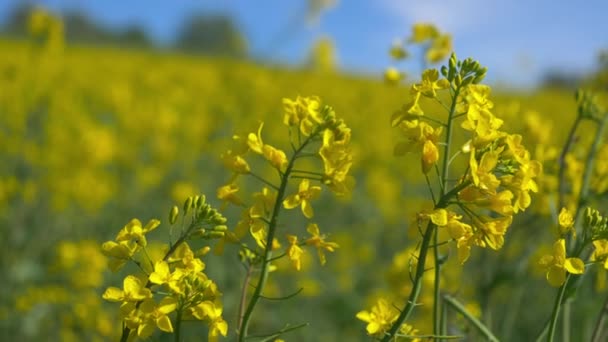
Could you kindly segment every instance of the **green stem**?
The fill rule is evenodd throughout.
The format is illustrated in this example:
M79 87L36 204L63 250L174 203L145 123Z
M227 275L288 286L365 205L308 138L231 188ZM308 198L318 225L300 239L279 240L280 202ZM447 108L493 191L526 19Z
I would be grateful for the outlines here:
M441 181L443 185L442 188L447 190L447 182L449 170L449 162L450 148L452 136L453 118L455 111L457 102L457 98L461 89L459 86L455 91L449 113L448 118L446 132L446 138L445 142L443 159L442 168ZM443 191L441 195L444 195Z
M486 339L493 342L497 342L499 341L487 327L480 321L475 317L469 313L466 309L459 301L452 297L448 295L444 295L445 302L449 304L474 326Z
M566 164L565 159L568 152L569 152L574 141L575 134L581 121L581 117L582 116L578 115L574 123L571 127L569 132L568 137L559 157L558 165L559 163L558 179L559 183L558 188L558 206L557 211L561 210L565 204L566 185L565 174Z
M440 335L441 331L440 312L441 308L440 287L440 282L441 264L439 252L439 248L437 243L438 239L438 233L436 229L433 235L434 235L434 244L433 248L434 258L434 290L433 313L433 334ZM454 94L448 116L444 149L441 178L440 181L442 185L442 196L444 196L448 185L449 169L449 159L452 135L453 116L455 112L458 94L461 88L458 86Z
M176 321L176 325L174 331L174 335L175 339L174 340L175 342L179 342L180 340L180 332L182 317L182 308L180 307L177 313Z
M571 333L570 332L570 328L571 306L571 301L566 301L563 305L563 318L562 341L565 342L569 342L570 340Z
M438 238L438 231L436 228L433 237L434 242L433 249L435 262L434 273L434 292L433 315L433 334L438 335L442 334L441 330L440 313L441 308L440 287L440 274L442 265L440 259L439 253Z
M398 317L389 330L381 340L383 342L389 342L396 334L401 326L413 311L420 293L422 285L422 280L425 270L426 258L431 240L436 227L432 222L429 222L422 241L417 259L417 263L411 291L405 306ZM435 207L435 209L446 208L450 200L462 190L471 184L469 180L456 186L442 197Z
M550 321L549 329L547 339L548 342L552 342L554 338L555 330L560 308L562 303L563 298L566 288L568 281L570 278L570 274L568 273L565 281L562 285L558 291L558 295L556 297L554 304Z
M252 265L248 263L247 266L246 273L241 291L241 297L239 303L238 320L237 318L238 325L236 326L240 327L242 325L242 321L244 314L245 307L248 287L252 272Z
M311 134L294 153L289 162L282 177L277 196L272 213L271 219L268 228L268 233L266 241L266 247L261 267L261 273L257 285L244 313L241 325L238 330L238 341L243 342L246 338L251 317L254 309L262 295L261 294L266 284L268 277L270 261L272 258L272 244L276 230L278 217L280 212L290 176L296 160L299 155L316 134Z
M578 204L576 218L583 207L587 203L589 195L591 178L595 169L595 162L602 140L608 119L608 115L604 115L596 132L596 134L585 164L585 169L583 177L581 190L580 192Z
M592 342L600 342L601 340L604 325L605 325L606 318L608 317L608 297L607 297L602 306L602 308L598 316L595 327L593 331L592 340Z

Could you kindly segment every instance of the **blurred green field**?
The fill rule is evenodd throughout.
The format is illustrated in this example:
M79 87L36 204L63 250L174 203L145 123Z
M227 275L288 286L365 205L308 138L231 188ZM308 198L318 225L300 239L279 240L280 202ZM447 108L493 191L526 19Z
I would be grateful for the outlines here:
M0 279L4 279L0 295L0 329L3 340L37 341L42 340L116 340L120 330L117 306L100 299L105 287L118 285L126 272L110 273L98 248L132 218L167 220L168 209L191 195L205 193L214 206L222 205L215 197L216 190L230 179L219 157L229 147L232 135L254 132L263 120L265 138L287 148L288 136L282 121L282 98L315 95L334 108L352 130L356 186L350 198L338 201L325 193L315 205L315 219L340 247L322 268L313 253L306 253L302 271L294 272L287 261L279 263L269 282L268 295L283 296L303 287L301 295L284 302L262 302L252 324L261 333L280 329L286 322L312 324L285 337L289 341L365 341L365 326L354 316L383 293L403 299L409 292L408 259L419 239L416 229L409 225L413 214L430 203L417 156L393 157L392 151L399 134L390 127L390 115L410 100L406 86L389 86L377 79L256 65L248 62L195 57L170 53L70 46L59 52L48 52L32 41L0 40L0 152ZM536 263L541 253L552 245L550 228L558 210L549 204L555 200L555 160L577 111L571 92L557 89L521 92L493 89L494 110L510 132L521 133L534 158L543 162L546 174L540 181L541 191L533 197L533 206L516 218L502 251L476 250L464 267L451 257L445 275L445 289L470 306L503 341L525 341L534 338L549 315L554 294ZM207 256L207 272L224 294L224 316L231 330L235 327L240 289L244 273L232 245L220 256ZM571 313L574 340L588 340L595 322L586 315L599 313L599 292L605 288L605 273L592 270ZM421 307L413 323L421 331L430 331L430 305ZM185 329L185 341L207 336L194 322ZM240 217L238 210L228 207L225 211L231 230ZM457 328L473 342L476 336L463 320ZM166 241L168 227L164 225L152 234L159 242ZM422 303L431 303L430 287L422 293ZM169 335L154 335L153 340L170 340ZM289 224L303 224L298 217ZM434 111L429 101L426 112ZM244 187L253 191L253 182ZM465 137L454 137L463 144Z

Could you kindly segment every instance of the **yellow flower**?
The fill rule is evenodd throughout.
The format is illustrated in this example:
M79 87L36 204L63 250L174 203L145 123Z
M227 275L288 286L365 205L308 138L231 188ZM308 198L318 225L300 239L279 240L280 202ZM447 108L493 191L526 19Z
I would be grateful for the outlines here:
M155 229L160 225L160 221L155 219L151 220L143 228L141 222L137 219L133 219L121 229L115 239L117 242L126 241L135 241L139 245L143 247L147 245L145 234Z
M433 40L431 45L427 51L426 58L429 63L437 63L444 59L451 53L453 48L452 45L452 37L448 34L443 34Z
M288 163L288 160L285 152L270 145L263 145L263 155L270 163L273 167L279 170L284 170Z
M154 271L150 274L149 279L151 283L160 285L167 284L172 291L176 293L183 293L183 290L179 284L184 274L180 269L176 269L173 273L171 272L168 264L164 261L157 261L154 267Z
M338 244L334 242L329 242L325 241L326 236L320 234L319 228L317 224L309 224L307 228L307 232L312 236L304 242L307 243L305 244L315 246L317 249L319 258L322 266L326 263L326 258L324 252L324 250L331 252L334 252L336 248L340 248Z
M429 40L435 39L439 35L439 31L434 25L426 23L417 23L412 26L412 35L409 40L410 42L415 43L423 43Z
M421 162L423 174L427 174L437 162L439 159L439 151L436 145L430 140L426 140L423 146Z
M303 179L299 186L298 192L287 197L283 202L283 204L286 209L292 209L300 205L302 212L306 218L312 218L314 214L310 201L317 198L320 194L321 188L318 186L310 186L310 181L307 179Z
M268 216L274 208L273 208L276 200L277 194L276 192L264 187L261 192L255 193L253 194L254 200L254 205L250 209L250 214L252 218L263 218Z
M578 258L566 258L566 254L565 239L559 239L553 246L553 254L543 256L539 262L543 266L547 268L546 277L551 286L557 287L561 286L565 281L566 277L566 273L577 274L583 274L585 267L584 262Z
M596 240L592 242L594 247L594 251L592 255L591 256L591 261L603 261L603 267L608 270L608 240L604 239L600 239L602 240Z
M254 152L258 154L263 154L263 148L264 144L261 135L264 123L262 122L259 127L258 129L257 136L253 133L249 133L247 139L247 143L250 149Z
M368 323L366 329L368 335L375 336L382 336L392 325L398 316L398 311L394 308L384 299L379 299L375 306L372 307L371 311L362 310L356 316L358 319Z
M132 257L137 250L138 246L136 243L129 241L122 241L118 243L114 241L108 241L102 244L102 250L103 254L107 256L112 258L109 264L110 269L114 272L118 271Z
M572 232L574 237L576 236L576 233L574 229L574 219L571 212L566 208L562 208L560 212L558 217L559 231L560 234L563 235L567 234L568 232Z
M287 238L290 244L286 251L286 253L296 269L298 272L301 268L301 257L304 251L300 248L298 244L298 240L297 236L291 235L287 235Z
M438 226L443 226L447 225L448 221L448 214L447 210L443 209L436 209L430 212L426 211L421 212L419 215L420 218L425 219L430 219L433 223L434 224Z
M497 188L500 184L500 182L492 172L498 163L499 151L488 151L484 153L478 164L476 157L475 149L472 147L470 154L469 166L474 185L480 189L490 194L494 194Z
M221 155L221 158L226 168L237 174L248 174L250 171L250 167L246 160L240 155L235 153L231 150L228 150L226 153Z
M457 242L458 258L460 263L464 264L469 257L474 235L472 226L466 223L461 222L462 216L450 213L446 227L451 237Z
M385 70L384 77L385 82L392 85L394 84L398 84L403 78L403 74L397 69L393 67L390 67Z
M221 200L231 203L235 205L240 206L244 205L243 201L237 196L237 192L239 191L239 187L235 184L231 184L225 185L217 189L217 197Z
M209 326L208 341L217 341L219 335L225 336L227 335L228 327L227 322L223 319L221 315L223 310L221 303L215 303L211 301L204 301L192 308L192 315L196 318L200 320L204 320L208 321Z
M130 275L124 279L123 284L123 290L115 287L110 287L106 290L102 296L106 300L114 302L135 302L144 300L152 297L152 294L150 290L142 285L142 281L134 276Z
M137 330L139 338L146 338L152 335L156 327L162 331L172 333L173 329L171 321L168 314L176 310L178 305L177 299L170 297L164 297L158 305L151 299L145 301L141 304L140 309L143 314L144 319L141 322Z
M422 77L421 83L416 84L412 85L412 92L416 93L417 92L427 97L434 98L438 95L435 91L449 88L451 83L446 79L439 79L439 73L437 69L428 69L423 72Z

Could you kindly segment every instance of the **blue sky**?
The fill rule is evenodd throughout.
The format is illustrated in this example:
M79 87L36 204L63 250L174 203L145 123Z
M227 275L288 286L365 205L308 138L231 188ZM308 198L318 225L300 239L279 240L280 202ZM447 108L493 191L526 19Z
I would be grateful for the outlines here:
M32 1L57 11L76 8L82 10L99 22L109 26L120 28L132 23L141 24L159 43L170 41L187 15L195 12L222 13L232 17L248 39L250 50L257 56L271 57L273 61L292 64L302 62L314 40L322 36L330 36L336 44L340 66L343 70L380 76L385 67L392 65L408 70L416 69L414 64L395 65L388 57L387 50L394 39L407 37L414 22L433 22L442 30L452 33L458 57L472 56L489 67L488 80L517 86L534 84L547 69L569 72L582 72L591 70L595 65L598 50L608 48L608 0L569 1L541 0L514 0L504 1L482 0L338 0L334 7L322 15L317 24L300 25L278 49L272 49L272 42L279 32L306 9L306 0L197 0L162 1L158 0L101 0L97 1L77 0ZM0 1L0 17L4 18L19 0Z

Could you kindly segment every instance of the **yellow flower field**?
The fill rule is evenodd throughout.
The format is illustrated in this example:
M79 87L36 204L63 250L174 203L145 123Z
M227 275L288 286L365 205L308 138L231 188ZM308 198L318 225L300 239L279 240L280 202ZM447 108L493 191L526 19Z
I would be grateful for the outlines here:
M99 341L137 339L162 340L350 341L385 340L561 340L568 332L573 340L601 339L607 328L598 323L606 296L607 236L608 147L602 134L606 115L600 91L572 93L555 88L520 93L483 86L484 62L451 53L451 41L429 25L413 29L413 43L431 42L427 51L429 69L405 82L391 69L386 82L325 71L292 70L227 59L196 57L165 52L64 45L60 23L39 17L30 40L0 40L0 188L1 256L0 329L6 340ZM395 46L393 57L404 57Z

